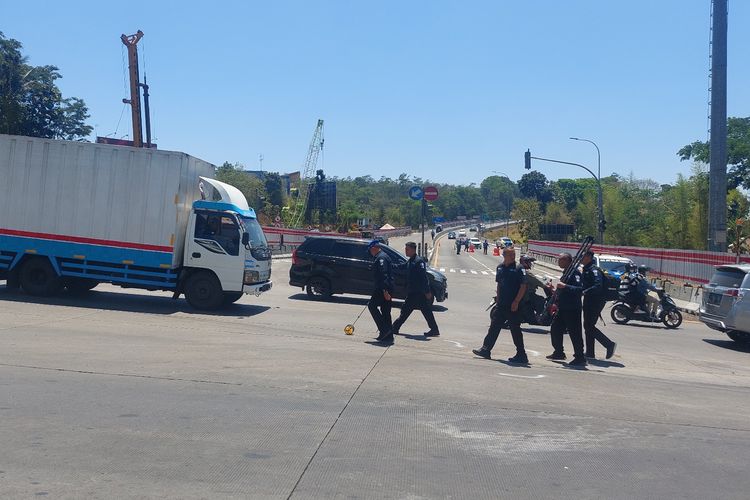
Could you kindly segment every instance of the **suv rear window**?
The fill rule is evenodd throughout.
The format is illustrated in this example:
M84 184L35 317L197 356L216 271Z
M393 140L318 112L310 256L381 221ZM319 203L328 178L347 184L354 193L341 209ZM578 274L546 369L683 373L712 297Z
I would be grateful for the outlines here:
M730 288L739 288L745 276L744 272L740 270L730 269L717 269L711 280L710 284L712 285Z
M324 255L329 254L333 241L329 239L321 238L307 238L300 247L300 250L311 253Z
M372 258L367 250L367 246L364 244L351 242L353 243L337 241L334 247L334 254L339 257L350 259L365 260L372 260Z

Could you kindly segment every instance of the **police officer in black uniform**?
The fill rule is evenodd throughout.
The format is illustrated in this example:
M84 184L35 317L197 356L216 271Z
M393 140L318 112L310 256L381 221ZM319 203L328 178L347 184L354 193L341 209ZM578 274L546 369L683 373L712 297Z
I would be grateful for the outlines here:
M523 336L520 325L521 320L519 306L526 292L526 270L515 262L515 250L511 247L506 247L503 251L503 262L497 269L496 275L497 289L495 314L491 319L491 323L481 348L472 350L473 354L491 360L491 352L497 340L503 325L508 322L514 344L516 348L516 355L507 360L512 363L527 364L528 360L524 345Z
M588 250L582 258L583 270L582 274L583 294L583 326L585 333L585 354L587 358L595 358L595 341L601 343L606 349L606 359L610 359L615 352L616 344L597 328L596 324L606 303L604 295L604 287L602 271L594 263L594 252Z
M568 365L580 367L587 365L584 353L584 345L581 321L582 308L581 297L583 289L581 273L575 268L566 281L557 284L557 313L551 325L551 340L554 351L547 359L556 360L566 360L563 343L563 336L566 330L570 337L574 350L574 358ZM558 259L558 264L564 273L572 264L572 256L568 253L562 253Z
M427 275L427 266L423 258L417 255L416 242L407 242L405 248L405 252L409 259L406 264L407 278L407 297L401 309L401 313L391 328L390 338L399 333L401 327L415 309L420 310L429 327L429 331L424 333L424 337L440 336L439 329L433 314L431 302L433 298Z
M392 325L391 313L392 303L392 299L391 295L394 289L394 282L392 272L392 264L388 255L380 249L380 241L374 240L368 244L368 251L374 258L373 270L374 288L370 300L368 304L368 308L377 326L379 333L377 340L384 343L393 343L393 337L390 333Z

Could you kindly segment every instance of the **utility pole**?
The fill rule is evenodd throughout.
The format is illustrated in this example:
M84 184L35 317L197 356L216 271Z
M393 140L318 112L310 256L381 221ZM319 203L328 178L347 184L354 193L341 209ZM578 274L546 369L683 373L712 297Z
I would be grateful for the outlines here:
M142 130L142 122L140 100L138 59L137 48L137 44L144 35L142 31L138 30L136 34L128 36L124 34L120 36L123 43L127 48L128 54L130 85L130 99L123 99L123 102L131 104L133 138L133 147L143 147Z
M727 162L727 27L728 21L727 0L713 0L712 22L711 79L711 124L709 150L710 157L709 192L708 249L711 251L726 252L726 204L727 180L726 176Z
M152 147L151 134L150 108L149 105L149 87L146 80L146 76L144 71L144 83L139 85L143 88L144 108L145 115L146 137L146 147L150 149Z

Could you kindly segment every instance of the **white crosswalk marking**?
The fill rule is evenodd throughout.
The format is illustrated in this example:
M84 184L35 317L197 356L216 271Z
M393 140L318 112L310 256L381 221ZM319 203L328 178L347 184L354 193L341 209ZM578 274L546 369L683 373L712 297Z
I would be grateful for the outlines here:
M443 273L447 270L444 268L440 268L440 272L444 272Z
M465 274L466 274L466 270L462 270L464 269L460 270L460 273Z
M480 272L484 275L488 275L489 273L485 271Z
M471 270L471 273L476 275L477 273L478 275L477 271L473 270Z
M452 273L455 273L456 272L455 269L450 269L451 274Z

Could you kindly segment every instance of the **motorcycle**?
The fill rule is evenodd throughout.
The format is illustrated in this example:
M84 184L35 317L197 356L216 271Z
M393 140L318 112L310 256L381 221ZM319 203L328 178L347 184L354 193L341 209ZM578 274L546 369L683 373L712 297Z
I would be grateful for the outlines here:
M669 329L677 329L681 324L683 319L681 313L672 299L665 291L660 289L656 291L659 296L659 305L656 315L652 317L648 312L642 310L628 295L621 293L619 298L615 302L611 310L611 317L613 321L619 324L625 324L632 320L653 323L661 322Z
M541 326L550 326L554 315L553 311L547 309L556 308L553 304L548 306L548 300L540 296L536 295L530 300L522 302L519 308L520 309L521 323L525 324ZM497 309L497 305L493 297L491 304L487 309L490 310L490 317L494 317Z

